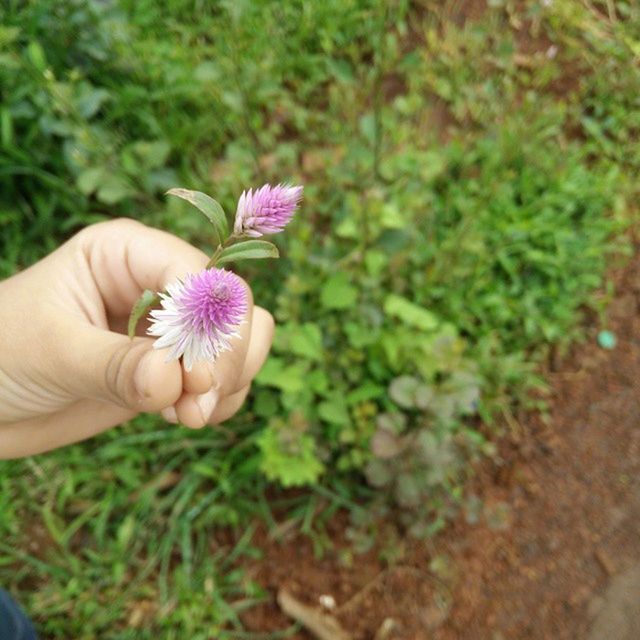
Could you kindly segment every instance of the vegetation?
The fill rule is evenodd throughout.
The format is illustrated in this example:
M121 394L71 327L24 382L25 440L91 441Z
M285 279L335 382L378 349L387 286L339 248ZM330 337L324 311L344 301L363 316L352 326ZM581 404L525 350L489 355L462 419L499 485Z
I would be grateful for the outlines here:
M601 308L607 257L625 247L620 233L629 222L640 155L635 141L640 127L640 11L633 3L490 0L487 9L464 20L465 3L352 0L309 2L170 0L162 11L150 0L5 2L0 14L0 277L26 267L85 224L115 216L132 216L201 244L208 227L177 200L162 195L176 184L211 193L231 212L234 197L245 188L286 179L306 185L302 212L279 241L284 258L268 271L242 265L258 302L276 314L278 328L273 352L243 413L221 429L191 433L149 415L83 444L36 458L0 464L0 582L21 596L46 638L243 638L239 614L266 596L236 568L241 556L259 557L251 541L256 516L272 527L286 517L323 547L322 523L342 506L353 511L359 545L367 544L369 525L392 507L412 536L439 531L462 498L472 461L493 451L492 434L543 383L537 372L552 345L562 348L579 336L582 308ZM278 487L306 486L293 494Z

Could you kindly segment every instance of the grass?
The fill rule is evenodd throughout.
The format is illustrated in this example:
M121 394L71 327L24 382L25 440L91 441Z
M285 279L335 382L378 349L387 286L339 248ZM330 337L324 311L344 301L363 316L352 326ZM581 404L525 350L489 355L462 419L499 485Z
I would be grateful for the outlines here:
M247 410L219 431L186 432L149 415L86 443L24 461L0 463L0 583L21 597L44 638L232 638L287 637L243 632L241 612L270 596L237 569L237 560L259 561L250 524L259 518L272 528L286 520L314 538L319 554L326 544L322 525L337 509L346 508L365 521L394 504L405 527L420 535L440 529L460 499L471 461L492 449L485 433L500 431L497 416L528 400L531 388L542 384L535 370L554 345L563 346L580 336L581 309L600 306L607 263L624 248L621 233L632 217L638 159L640 14L631 2L617 2L612 17L605 2L553 4L496 2L481 16L463 23L454 16L465 3L355 1L311 3L171 1L161 14L154 2L6 3L0 13L0 273L5 277L33 262L86 223L118 215L134 216L206 246L206 227L179 203L164 200L162 191L177 185L209 191L230 211L240 190L265 181L296 180L306 183L304 212L281 242L284 258L271 270L244 269L259 302L274 312L280 326L267 372L259 378ZM381 469L369 443L381 425L406 441L427 443L418 460L403 454ZM284 494L276 485L312 480L306 489ZM467 417L479 412L487 427L480 434ZM321 478L306 478L310 462L325 470ZM419 393L431 394L432 404L423 410Z

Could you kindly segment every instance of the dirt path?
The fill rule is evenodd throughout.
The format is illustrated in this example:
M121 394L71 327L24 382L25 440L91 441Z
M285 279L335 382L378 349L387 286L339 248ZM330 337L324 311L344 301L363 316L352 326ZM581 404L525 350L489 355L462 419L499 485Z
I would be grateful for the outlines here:
M640 257L619 278L617 295L609 311L610 325L619 342L613 351L605 351L596 346L594 339L552 376L553 404L548 428L533 418L524 428L529 437L509 456L492 484L485 484L484 496L490 501L500 497L511 506L511 522L507 531L496 533L484 527L451 532L445 545L454 557L461 575L448 625L432 637L437 638L588 638L590 628L594 628L593 638L623 638L627 623L617 619L616 605L625 605L618 596L620 580L635 589L635 610L624 610L635 618L633 638L640 637L640 583L635 568L640 559ZM596 631L603 625L609 627L606 637Z
M336 600L337 616L355 640L482 640L547 639L631 640L640 637L640 255L616 278L617 292L609 313L609 327L617 337L617 346L609 352L596 345L596 329L590 330L590 340L550 375L553 390L550 419L545 425L539 416L528 416L517 436L502 444L500 461L484 468L474 488L483 501L485 516L474 526L461 519L434 543L397 542L394 546L400 560L389 569L380 561L380 548L362 556L352 556L344 539L344 524L337 519L330 534L337 544L330 556L318 561L308 540L293 540L265 545L268 559L255 568L255 578L273 592L284 585L306 603L317 604L321 595L329 595ZM246 616L250 627L262 631L286 628L288 622L273 603Z

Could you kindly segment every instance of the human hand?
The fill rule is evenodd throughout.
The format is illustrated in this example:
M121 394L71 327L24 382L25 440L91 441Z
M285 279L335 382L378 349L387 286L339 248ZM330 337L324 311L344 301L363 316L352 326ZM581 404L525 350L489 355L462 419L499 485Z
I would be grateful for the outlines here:
M187 373L179 361L165 362L167 351L152 349L153 339L139 336L131 340L125 335L129 312L144 288L158 291L177 278L203 270L209 257L178 238L131 220L122 219L89 226L43 260L0 284L0 459L32 455L84 439L128 420L141 412L161 411L166 420L194 428L227 420L241 407L253 379L267 357L273 334L273 319L266 310L254 306L250 291L246 322L239 326L240 339L232 339L233 349L221 355L214 364L200 362Z

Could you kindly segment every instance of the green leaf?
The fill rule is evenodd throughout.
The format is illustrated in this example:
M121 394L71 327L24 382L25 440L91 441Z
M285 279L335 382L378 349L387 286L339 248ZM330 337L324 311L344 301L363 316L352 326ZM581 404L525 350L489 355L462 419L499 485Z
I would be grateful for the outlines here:
M439 326L439 320L435 315L422 307L400 296L391 293L386 299L384 305L384 310L388 315L396 317L406 324L425 331L431 331L435 329Z
M382 210L382 217L381 222L383 227L387 229L404 229L406 226L406 220L401 212L397 203L386 203Z
M376 417L376 424L378 428L386 430L396 434L401 434L405 430L408 421L406 415L397 412L393 413L388 412L380 414Z
M221 205L215 200L209 196L201 192L178 188L171 188L166 195L172 195L187 201L204 214L211 223L217 236L218 242L222 242L228 235L228 225L225 213Z
M335 229L335 234L339 237L344 238L348 238L353 239L358 238L359 232L358 226L357 226L353 217L346 217L343 221L338 224Z
M274 387L286 393L296 393L302 390L305 385L305 378L309 363L299 362L289 365L285 365L281 359L272 357L268 359L256 378L259 385Z
M103 179L98 185L97 194L98 200L106 204L115 204L125 199L134 195L135 191L130 183L124 177L117 175L105 175Z
M289 425L278 419L272 419L267 427L259 435L256 441L261 453L261 460L260 467L262 471L269 480L277 481L285 487L298 486L315 483L324 470L324 466L315 453L316 445L315 441L311 435L297 431L293 425Z
M398 455L403 449L403 443L394 432L383 429L379 429L372 438L371 443L371 449L374 455L381 459L389 459Z
M160 301L160 296L156 293L147 289L142 294L135 304L129 317L128 326L128 335L131 339L135 336L137 324L144 314L145 315L149 308L156 304Z
M383 272L387 267L389 262L389 258L387 254L381 251L371 250L365 254L364 260L367 271L372 277L376 278L380 277Z
M322 369L315 369L306 375L306 381L309 389L320 395L326 394L329 386L329 380L326 371Z
M156 169L165 166L169 155L171 151L171 146L169 142L163 139L149 141L137 141L131 145L132 150L144 164L149 169Z
M248 240L228 247L222 251L216 260L216 264L222 264L235 261L253 259L278 258L279 252L276 246L268 241L258 240Z
M399 504L404 507L409 508L417 507L420 503L421 499L421 494L418 480L412 475L408 473L401 473L396 480L395 496Z
M38 41L31 41L27 46L27 55L30 61L39 72L44 72L47 66L46 56L43 48Z
M105 102L110 99L111 96L107 90L101 88L97 89L89 86L85 86L76 102L76 107L83 118L87 120L91 119L100 109Z
M344 309L353 307L357 301L358 289L350 284L347 275L343 273L339 273L334 275L325 282L321 291L321 302L323 307L327 309Z
M429 408L434 398L434 392L432 388L424 384L422 384L415 390L414 397L415 406L420 409L424 410Z
M385 389L381 386L370 381L367 382L350 392L346 397L346 402L349 406L380 398L384 395Z
M13 122L11 113L8 109L3 107L0 111L0 140L2 147L7 148L12 145L14 137L13 132Z
M341 396L335 395L331 399L321 402L318 406L318 415L324 422L341 426L348 426L351 422L349 414L344 400Z
M401 376L394 379L389 386L389 394L392 400L400 407L410 409L416 407L416 393L422 384L418 379L411 376Z
M348 322L344 324L344 331L351 346L358 349L374 344L379 341L379 332L367 325L354 322Z
M359 123L359 128L361 133L366 140L369 144L373 145L375 141L377 132L376 131L376 120L374 115L371 111L361 116Z
M100 185L101 182L107 177L108 173L104 167L91 167L86 169L79 174L76 180L77 188L85 195L90 195L96 191Z
M392 471L384 461L378 459L374 459L369 461L365 470L365 476L370 485L376 488L381 488L391 483L393 479L393 475Z
M136 522L135 518L129 514L119 526L116 532L116 538L118 546L122 549L126 549L135 532Z
M315 361L322 361L324 355L321 330L315 323L305 323L299 324L294 322L290 322L276 327L276 336L274 342L274 349L279 353L291 353Z
M270 418L278 414L280 407L276 393L270 390L262 389L255 394L253 405L253 412L257 415L266 418Z

